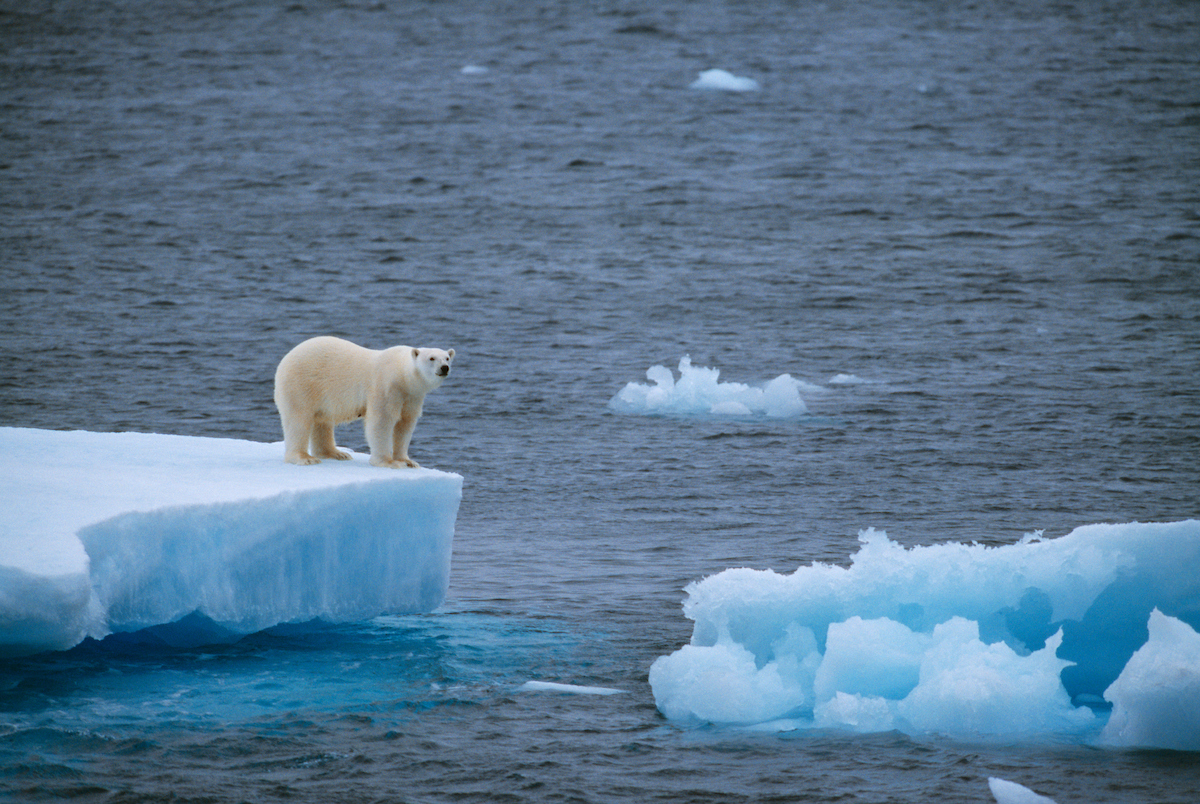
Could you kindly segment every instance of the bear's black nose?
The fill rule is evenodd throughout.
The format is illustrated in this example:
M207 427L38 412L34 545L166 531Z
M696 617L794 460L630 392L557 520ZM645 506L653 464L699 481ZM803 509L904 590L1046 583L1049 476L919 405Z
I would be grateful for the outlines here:
M450 370L448 366L441 366L438 373L442 376L448 375Z

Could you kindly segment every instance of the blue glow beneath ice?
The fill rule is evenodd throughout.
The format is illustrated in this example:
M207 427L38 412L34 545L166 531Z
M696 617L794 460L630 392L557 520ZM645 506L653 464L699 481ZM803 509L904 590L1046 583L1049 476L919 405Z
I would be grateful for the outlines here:
M736 417L766 416L774 418L788 418L804 415L808 411L799 391L806 385L787 374L781 375L759 386L719 381L719 369L693 366L689 356L684 356L677 365L680 376L677 381L670 369L661 365L654 365L645 373L653 385L630 382L609 401L609 409L625 414Z
M6 477L5 520L0 527L0 656L69 648L83 639L174 622L198 611L196 631L216 641L221 634L246 634L281 623L320 619L330 622L364 620L381 614L429 611L441 604L447 592L454 527L463 482L460 476L432 470L385 470L370 466L365 457L298 468L282 461L282 446L234 440L131 433L61 432L0 427L0 474Z
M1004 547L945 544L907 549L869 529L849 568L814 563L789 574L734 568L688 586L684 611L695 623L691 644L653 662L649 677L658 707L668 718L744 725L770 723L875 731L897 729L910 733L943 733L966 737L1051 735L1082 740L1095 740L1106 719L1105 702L1116 704L1102 739L1107 743L1200 749L1200 639L1192 628L1200 619L1200 521L1161 524L1091 525L1051 541L1032 536Z

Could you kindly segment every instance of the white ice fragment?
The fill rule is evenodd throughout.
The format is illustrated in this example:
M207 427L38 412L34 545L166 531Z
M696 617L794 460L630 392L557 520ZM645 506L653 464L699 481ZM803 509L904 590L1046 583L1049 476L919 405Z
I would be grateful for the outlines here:
M988 781L990 791L998 804L1056 804L1053 799L1038 794L1019 784L996 777L990 777Z
M1082 732L1095 719L1090 709L1073 707L1060 678L1061 670L1072 663L1055 657L1062 638L1061 631L1046 641L1045 648L1022 657L1002 641L988 645L979 640L978 623L956 617L934 628L930 648L922 658L919 685L897 705L897 712L918 731L971 735L1008 735Z
M853 616L842 622L831 623L827 632L826 649L814 679L814 692L818 702L828 701L837 693L860 694L896 700L904 698L918 685L921 661L930 644L931 636L914 632L902 624L886 618L865 620L858 616Z
M489 71L487 67L471 64L461 67L461 74L474 76L487 74Z
M609 401L609 408L620 413L647 415L725 416L732 417L765 416L773 418L789 418L803 415L808 411L800 395L800 388L813 389L785 373L757 387L737 382L720 382L718 369L693 365L689 356L685 355L678 364L679 380L675 379L670 369L661 365L654 365L645 373L653 385L630 382Z
M750 78L737 76L723 69L710 69L699 73L697 79L690 85L690 89L703 90L740 92L756 91L760 88L759 83L755 80Z
M1148 618L1149 639L1130 659L1117 679L1104 691L1104 697L1114 704L1111 716L1101 736L1101 742L1114 745L1164 748L1191 751L1200 750L1200 635L1185 622L1165 615L1156 608Z
M673 389L675 384L672 372L664 366L656 365L649 368L646 373L646 377L653 382L665 392L670 393ZM689 359L685 357L685 360Z
M694 719L708 722L754 724L778 719L811 702L805 695L805 685L791 680L776 661L759 668L756 664L754 655L743 647L727 640L712 646L689 645L668 656L660 657L651 665L649 678L659 709L669 718L677 720Z
M806 413L807 409L799 393L801 383L793 378L788 374L783 374L768 382L764 387L762 393L762 402L764 413L773 418L786 418L800 416Z
M562 683L538 681L528 681L517 690L523 692L536 692L541 691L585 695L594 695L605 696L619 694L623 694L625 690L604 687L576 685Z
M837 692L833 697L819 704L815 709L814 722L816 726L827 728L841 728L866 733L888 731L894 728L893 702L877 696Z

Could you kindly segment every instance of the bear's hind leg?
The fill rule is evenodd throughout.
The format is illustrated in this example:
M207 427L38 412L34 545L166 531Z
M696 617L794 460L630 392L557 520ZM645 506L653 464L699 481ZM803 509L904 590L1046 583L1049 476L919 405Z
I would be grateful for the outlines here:
M312 421L308 419L292 416L282 416L285 441L285 461L297 465L310 465L319 463L320 459L311 455L306 451L312 429Z
M338 449L335 442L333 424L328 421L316 421L311 429L312 453L319 458L329 458L337 460L351 460L351 455Z

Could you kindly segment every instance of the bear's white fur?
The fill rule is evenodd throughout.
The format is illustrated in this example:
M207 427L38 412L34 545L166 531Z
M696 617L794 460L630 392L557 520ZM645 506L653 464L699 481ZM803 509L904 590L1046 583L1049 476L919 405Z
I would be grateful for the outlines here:
M420 466L408 456L408 447L422 408L425 395L440 386L449 373L454 350L397 346L382 350L368 349L336 337L323 336L309 339L296 346L282 359L276 371L274 398L280 414L285 438L285 461L300 465L317 464L323 457L346 461L351 456L335 447L334 426L363 417L373 465L396 468Z

